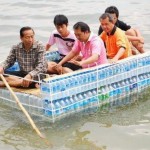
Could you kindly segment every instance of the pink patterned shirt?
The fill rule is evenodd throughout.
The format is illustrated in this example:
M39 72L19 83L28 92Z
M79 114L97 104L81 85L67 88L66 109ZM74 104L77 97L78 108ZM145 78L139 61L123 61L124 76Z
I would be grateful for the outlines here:
M73 46L76 39L76 38L73 31L69 33L70 34L66 37L62 37L58 31L56 30L54 30L51 34L49 39L48 44L52 46L52 45L56 44L58 49L59 53L63 55L67 55L69 53Z
M81 42L78 40L77 39L73 47L73 51L80 53L81 53L82 57L82 60L86 60L88 58L92 56L92 54L98 54L99 56L98 60L94 63L87 65L81 66L84 68L86 68L102 64L109 62L107 60L106 54L106 50L103 42L101 38L98 36L92 33L91 33L89 38L87 42L86 43L82 42Z

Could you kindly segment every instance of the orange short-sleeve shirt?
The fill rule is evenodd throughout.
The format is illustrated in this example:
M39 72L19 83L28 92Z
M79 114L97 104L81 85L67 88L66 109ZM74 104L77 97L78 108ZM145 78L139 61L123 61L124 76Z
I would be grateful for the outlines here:
M103 31L100 36L102 38L106 45L107 55L108 58L111 59L116 55L120 48L120 47L124 47L125 49L125 51L123 55L120 59L122 59L128 57L132 55L131 51L131 47L129 42L124 32L125 31L123 31L117 27L115 27L110 35L107 35L107 33Z

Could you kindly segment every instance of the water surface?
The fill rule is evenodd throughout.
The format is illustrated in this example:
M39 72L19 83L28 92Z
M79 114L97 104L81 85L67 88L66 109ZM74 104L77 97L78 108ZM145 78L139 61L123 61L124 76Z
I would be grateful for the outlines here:
M107 106L86 112L76 114L72 116L69 116L64 119L60 120L53 124L40 118L33 116L33 119L41 131L53 145L53 150L128 150L150 150L150 104L149 95L147 94L139 98L135 102L126 106L124 105L118 108L114 106L112 107ZM88 23L94 33L97 33L99 25L98 17L104 12L105 8L111 5L114 5L118 7L120 12L120 19L123 20L132 26L139 29L145 39L145 48L148 52L150 48L150 24L149 20L150 16L150 7L149 0L144 0L140 1L134 0L123 1L113 0L75 0L77 1L65 0L58 1L54 0L21 0L23 1L15 0L12 1L8 0L0 0L0 62L4 59L9 52L12 45L19 41L19 31L22 26L32 26L35 30L36 38L46 44L51 31L54 30L53 19L56 14L65 14L69 19L69 28L72 29L72 26L78 21L84 21ZM30 125L26 118L21 111L17 111L0 103L0 150L38 150L42 149L46 150L50 149L42 139L40 139Z

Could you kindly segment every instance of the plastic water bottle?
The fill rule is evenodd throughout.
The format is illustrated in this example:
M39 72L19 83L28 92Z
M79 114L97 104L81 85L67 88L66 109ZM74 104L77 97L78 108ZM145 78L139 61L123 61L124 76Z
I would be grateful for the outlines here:
M77 74L76 78L78 82L78 84L83 85L83 82L81 74L82 76L81 72L80 74Z
M146 84L146 80L144 75L143 73L140 77L141 81L141 84L142 88L145 88L147 83Z
M126 95L129 95L130 91L130 84L129 79L125 79L124 82L125 80L125 89Z
M97 94L97 90L95 89L92 90L93 99L92 97L92 102L94 102L94 103L98 102Z
M109 91L109 102L112 102L113 100L114 93L113 92L113 88L109 83L108 87Z
M70 111L73 112L75 110L74 105L75 103L73 98L72 97L68 97L69 105L70 105L69 108L70 106Z
M19 71L20 69L18 62L15 62L14 65L14 70L12 71Z
M77 96L76 95L73 97L74 103L74 108L75 110L79 110L80 108L79 100Z
M143 65L142 59L138 59L138 67L142 67Z
M130 62L130 69L132 70L136 68L137 66L136 60L132 60L132 62Z
M59 60L60 58L60 54L57 50L55 53L55 60Z
M102 68L102 70L100 70L98 74L99 80L101 80L105 78L106 76L105 72Z
M59 103L62 110L62 113L66 113L67 111L66 107L67 107L64 99L60 99L62 100L59 100Z
M118 97L118 86L116 82L110 85L113 87L113 97L115 101Z
M77 77L74 77L74 86L78 86L80 83L78 81Z
M77 97L79 100L79 101L84 99L84 98L82 94L83 93L79 93L77 96Z
M52 53L53 59L52 57L53 61L56 60L56 51L53 51Z
M122 94L122 90L120 82L117 82L116 84L118 97L119 96L123 95Z
M49 103L46 99L45 102L45 104L43 104L47 106L43 106L46 108L44 108L45 112L44 114L47 116L51 116L54 115L54 104L53 103Z
M96 82L97 78L97 72L90 72L92 73L88 75L91 76L91 82ZM90 82L89 80L88 82ZM89 78L90 80L90 77Z
M65 81L60 81L60 87L61 91L65 91L66 90L66 86Z
M47 108L49 103L49 100L47 99L42 100L44 101L43 106L45 108Z
M138 77L134 76L130 78L130 82L131 84L130 89L132 92L136 92L137 90L137 85L138 87L137 82L137 78Z
M54 51L54 60L57 60L57 51Z
M50 90L51 92L50 87L50 86L48 82L42 82L40 88L42 92L42 93L49 94L50 94Z
M93 105L95 101L95 97L94 99L95 95L96 94L91 93L94 91L92 90L91 90L86 93L87 97L89 100L90 104L92 104Z
M91 74L92 72L91 71L87 71L86 73L87 83L93 82L92 81Z
M70 83L68 79L66 79L65 82L66 90L70 89Z
M48 61L52 61L53 60L52 56L53 58L52 54L54 54L52 52L48 52L47 54L46 52L46 58Z
M85 80L87 80L86 75L87 74L83 74L82 77L82 83L85 84L86 84L87 81Z
M92 94L91 90L84 93L83 95L84 95L84 99L86 99L84 100L85 102L84 102L87 105L89 101L90 104L92 103L93 94ZM86 101L85 100L86 100Z
M148 87L150 84L150 73L147 73L147 79L148 77L147 81Z
M84 93L80 93L82 94L78 97L81 97L79 98L83 100L82 103L81 107L85 107L88 106L89 102L90 104L89 95L88 97L87 92L82 92Z
M71 111L74 111L75 110L74 105L76 103L73 98L72 95L69 99L71 105L70 109L71 107Z
M81 109L85 104L86 106L86 99L84 99L83 94L84 93L81 93L77 95L78 101L79 99L79 105Z
M56 93L57 91L57 83L54 81L50 83L51 85L51 89L52 93Z
M45 108L44 111L45 116L52 116L52 112L51 108Z
M130 65L131 64L127 63L123 65L125 65L125 70L126 72L130 70Z
M109 87L108 86L104 86L103 91L103 100L102 98L103 102L103 103L107 103L109 98Z
M65 104L66 104L67 111L72 111L74 109L74 105L73 107L71 100L70 102L70 98L67 97L65 100Z
M63 112L63 111L61 107L61 106L57 100L54 104L55 108L55 114L58 115L62 114Z
M121 66L120 65L116 65L116 74L120 74L121 72Z

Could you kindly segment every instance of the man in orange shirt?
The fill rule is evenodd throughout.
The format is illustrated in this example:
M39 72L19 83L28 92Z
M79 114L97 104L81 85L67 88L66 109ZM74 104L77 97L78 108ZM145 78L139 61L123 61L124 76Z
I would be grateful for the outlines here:
M125 31L123 31L114 25L112 16L108 13L105 13L101 15L99 19L102 27L103 31L100 36L106 44L107 56L111 63L114 63L121 59L131 56L131 49L130 44L124 32Z
M137 29L133 28L129 25L125 23L122 21L120 21L118 17L119 17L119 11L117 7L115 6L110 6L105 9L105 13L107 13L111 14L111 15L113 19L113 23L122 30L126 32L125 33L127 37L130 42L132 50L132 54L135 55L138 53L136 52L143 53L145 52L144 47L144 39L141 35L140 31ZM99 28L98 35L100 35L103 31L101 27L101 25Z

